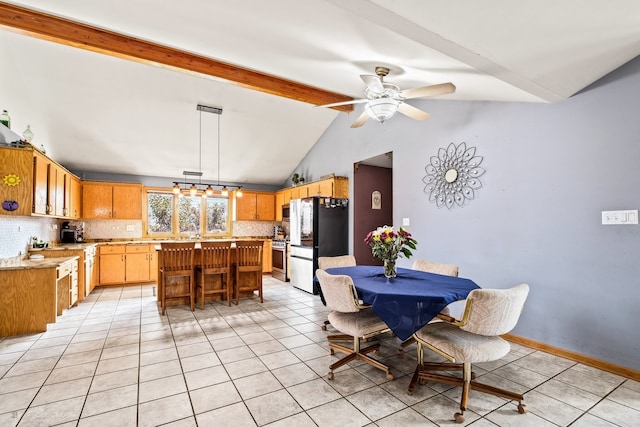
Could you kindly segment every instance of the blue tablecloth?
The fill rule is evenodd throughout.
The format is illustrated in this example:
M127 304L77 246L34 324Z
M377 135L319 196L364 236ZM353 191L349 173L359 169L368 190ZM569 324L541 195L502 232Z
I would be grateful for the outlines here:
M397 269L398 274L396 278L386 279L382 266L357 266L353 267L330 268L326 270L329 274L351 276L360 297L365 303L371 305L373 310L390 328L401 340L405 340L429 322L447 305L458 300L465 299L471 290L479 288L472 280L424 272L416 270L401 268Z

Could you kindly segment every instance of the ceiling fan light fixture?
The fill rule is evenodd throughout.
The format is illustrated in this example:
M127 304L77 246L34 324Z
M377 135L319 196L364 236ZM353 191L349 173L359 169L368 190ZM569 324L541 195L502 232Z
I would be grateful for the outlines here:
M365 105L365 110L369 116L373 119L377 120L378 122L383 123L394 115L396 112L400 103L401 102L397 100L392 98L384 97L379 98L368 101Z

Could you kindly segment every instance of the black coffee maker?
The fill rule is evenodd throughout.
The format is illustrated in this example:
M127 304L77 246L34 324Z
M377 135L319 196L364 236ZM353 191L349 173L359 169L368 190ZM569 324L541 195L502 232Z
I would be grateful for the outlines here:
M62 243L78 243L83 241L83 230L76 226L70 225L70 222L66 221L62 223L60 234L60 239Z

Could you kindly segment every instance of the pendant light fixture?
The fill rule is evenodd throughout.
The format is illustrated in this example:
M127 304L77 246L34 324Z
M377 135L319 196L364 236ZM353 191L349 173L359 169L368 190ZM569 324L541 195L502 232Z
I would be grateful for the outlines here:
M198 104L196 109L200 112L199 121L199 169L197 172L193 171L183 171L184 178L183 182L173 181L172 193L182 197L185 192L194 198L199 192L205 198L213 195L215 188L220 188L220 194L226 198L229 194L229 188L225 185L220 185L220 117L223 110L220 108L207 106ZM218 116L217 121L217 183L215 186L211 184L204 184L201 182L202 170L202 112L213 113ZM198 176L198 183L187 182L187 176ZM242 197L242 186L238 186L236 192L236 197ZM200 188L205 186L207 188Z

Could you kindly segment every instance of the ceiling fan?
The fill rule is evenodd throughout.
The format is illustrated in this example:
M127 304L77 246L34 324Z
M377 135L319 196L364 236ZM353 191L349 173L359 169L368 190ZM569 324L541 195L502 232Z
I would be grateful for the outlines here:
M451 82L402 90L398 86L383 80L389 73L391 69L380 66L375 68L376 75L360 75L366 86L364 91L366 98L321 105L316 107L331 107L350 104L366 103L364 111L350 127L354 128L362 126L371 117L379 122L383 123L394 115L397 111L415 120L426 120L431 115L404 102L405 100L454 93L456 88Z

